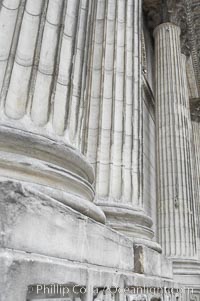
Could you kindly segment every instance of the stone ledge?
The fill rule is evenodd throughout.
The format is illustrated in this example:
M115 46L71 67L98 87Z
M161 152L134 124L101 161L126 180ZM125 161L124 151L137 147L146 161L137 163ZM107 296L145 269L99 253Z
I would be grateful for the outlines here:
M133 270L133 247L132 243L128 238L89 218L79 213L47 196L35 194L19 183L8 182L0 183L0 221L1 219L0 230L1 236L0 243L0 247L28 252L80 262L126 270Z
M179 286L175 282L157 277L136 274L132 272L124 271L106 267L96 266L84 263L71 262L67 260L23 252L5 249L0 249L0 301L26 301L28 286L31 285L44 284L49 285L54 283L66 285L77 285L86 286L90 295L86 295L86 301L92 300L92 287L118 287L122 288L131 287L165 287L178 288Z

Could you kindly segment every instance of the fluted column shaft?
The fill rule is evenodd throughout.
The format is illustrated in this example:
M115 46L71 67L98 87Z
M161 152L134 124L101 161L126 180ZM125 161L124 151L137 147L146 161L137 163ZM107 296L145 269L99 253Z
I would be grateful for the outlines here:
M94 16L93 35L91 39L91 58L88 73L88 77L87 98L89 99L88 116L86 120L86 132L85 151L96 172L96 186L97 192L100 198L109 198L116 202L120 202L135 206L142 206L141 188L138 174L141 167L141 162L140 158L142 152L140 146L141 142L142 120L141 81L141 61L140 57L141 51L140 39L141 31L141 20L140 16L141 8L141 1L128 0L127 2L122 0L100 0L95 4L94 11Z
M107 221L110 226L133 238L152 239L154 233L151 229L152 221L145 211L142 193L143 151L142 147L143 113L141 90L141 25L142 21L141 14L142 0L126 0L100 0L93 3L94 21L92 35L90 42L90 61L88 65L87 94L88 106L85 130L84 152L95 170L95 183L98 205L102 207L107 217Z
M198 243L197 241L198 249L198 258L200 261L200 123L195 121L192 121L193 136L194 150L194 158L193 156L194 162L194 170L196 171L195 176L195 187L196 203L197 223L197 229Z
M84 110L84 94L86 83L86 68L88 56L88 38L90 35L90 26L92 0L40 0L36 1L32 0L15 0L11 1L5 0L0 5L0 25L2 29L0 35L0 104L1 108L0 115L0 119L10 125L23 128L21 121L24 119L28 129L36 133L41 133L64 140L78 149L80 145L80 138L83 120Z
M181 258L193 258L196 254L196 229L195 208L191 147L191 123L189 107L189 100L187 88L185 64L185 56L181 54L180 39L180 28L173 24L169 23L158 25L154 32L155 42L156 78L156 106L157 148L158 170L158 200L159 238L165 254L169 256Z

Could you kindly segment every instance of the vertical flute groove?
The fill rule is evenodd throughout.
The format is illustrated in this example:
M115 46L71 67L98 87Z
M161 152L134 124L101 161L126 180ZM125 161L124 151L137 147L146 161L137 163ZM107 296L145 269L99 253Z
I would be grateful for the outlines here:
M45 20L44 31L41 43L41 49L40 53L39 64L36 76L34 92L32 101L31 114L32 120L38 125L42 126L46 124L49 118L50 102L52 90L52 84L53 76L55 72L55 58L57 50L57 46L59 37L59 30L61 18L61 11L63 7L62 1L58 0L56 1L50 0L48 4L47 12ZM53 42L51 47L49 47L50 41Z
M12 73L9 85L8 92L5 105L6 115L14 119L19 119L23 117L26 111L27 99L28 101L29 85L33 66L34 62L34 57L36 49L39 30L40 21L42 12L43 4L44 4L42 0L37 2L37 5L35 5L35 1L31 0L27 0L23 17L19 38L15 57L15 61L13 66Z

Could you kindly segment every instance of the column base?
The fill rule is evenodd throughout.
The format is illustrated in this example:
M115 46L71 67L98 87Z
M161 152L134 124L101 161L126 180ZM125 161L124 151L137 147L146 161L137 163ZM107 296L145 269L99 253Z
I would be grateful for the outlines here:
M154 234L153 230L151 228L153 223L151 218L148 216L141 210L136 209L129 205L105 202L98 201L96 204L101 207L101 208L105 214L106 218L106 224L112 228L118 231L128 237L132 240L134 244L137 244L146 246L149 248L161 253L162 249L160 245L156 242L152 241Z
M80 153L72 147L61 142L55 141L49 138L17 129L1 126L0 131L1 138L0 141L0 177L1 181L5 181L9 180L19 182L38 194L43 194L50 197L99 222L105 223L105 216L102 210L93 203L95 194L93 188L94 176L92 167Z
M173 263L173 267L174 279L183 285L187 286L185 287L190 287L197 291L198 291L199 297L200 299L200 261L198 260L184 259L172 259Z

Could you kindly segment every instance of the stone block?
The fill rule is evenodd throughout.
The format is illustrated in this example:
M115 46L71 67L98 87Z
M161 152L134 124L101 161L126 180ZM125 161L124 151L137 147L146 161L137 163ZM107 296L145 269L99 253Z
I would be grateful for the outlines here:
M134 250L134 270L136 273L154 276L172 279L173 275L172 268L172 262L163 255L158 252L157 251L142 245L135 245Z
M143 274L151 275L156 276L160 276L161 274L161 257L159 253L151 249L144 246L136 245L134 248L134 269L136 273Z
M0 218L1 222L0 227L1 238L0 243L1 248L13 249L48 256L79 262L133 271L133 249L132 242L124 236L104 226L60 203L49 197L35 194L29 191L19 183L6 182L0 184Z

